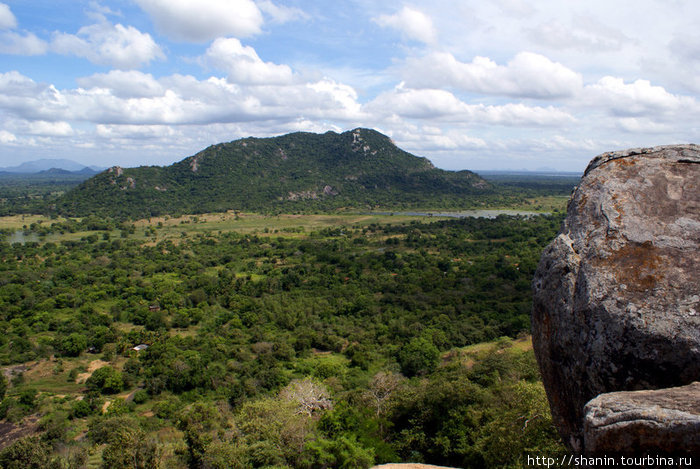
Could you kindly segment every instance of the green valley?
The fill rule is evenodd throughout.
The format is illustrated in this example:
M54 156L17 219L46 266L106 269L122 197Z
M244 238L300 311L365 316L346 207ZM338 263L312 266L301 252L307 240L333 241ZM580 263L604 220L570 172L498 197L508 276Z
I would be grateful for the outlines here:
M518 467L530 451L564 452L554 429L529 342L530 280L542 248L557 231L562 215L454 219L400 215L338 214L263 216L242 211L125 222L89 217L81 219L25 218L39 239L22 244L0 243L2 262L0 362L4 365L4 397L0 411L10 431L1 444L0 461L6 467L33 460L42 467L127 467L125 460L138 461L138 467L365 467L382 462L421 461L460 467ZM5 220L3 226L19 226L21 216Z
M531 279L542 250L558 230L575 176L454 173L434 168L429 161L399 150L389 138L373 130L358 129L340 134L295 134L263 139L251 138L215 145L168 167L112 168L84 181L18 180L5 187L0 206L0 302L0 466L11 468L365 468L381 463L411 461L458 467L521 467L529 454L563 454L564 449L555 431L530 343ZM481 217L458 218L456 212L483 209ZM516 209L508 216L493 209Z

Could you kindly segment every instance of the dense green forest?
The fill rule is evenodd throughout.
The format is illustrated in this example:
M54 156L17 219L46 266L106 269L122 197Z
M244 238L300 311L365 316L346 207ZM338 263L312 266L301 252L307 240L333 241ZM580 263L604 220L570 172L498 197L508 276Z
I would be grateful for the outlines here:
M87 172L46 171L34 174L0 173L0 216L14 215L20 213L41 213L48 214L53 210L52 206L63 194L72 189L93 175Z
M416 461L459 467L520 467L528 454L555 454L564 451L555 433L528 338L531 301L530 281L542 250L559 228L561 215L440 220L404 217L357 217L346 223L340 214L327 228L313 223L314 216L257 218L241 213L221 214L221 224L194 217L156 219L135 223L95 217L34 221L25 227L39 241L0 245L0 325L0 359L5 371L0 381L0 424L19 434L1 443L0 464L4 467L53 467L362 468L383 462Z

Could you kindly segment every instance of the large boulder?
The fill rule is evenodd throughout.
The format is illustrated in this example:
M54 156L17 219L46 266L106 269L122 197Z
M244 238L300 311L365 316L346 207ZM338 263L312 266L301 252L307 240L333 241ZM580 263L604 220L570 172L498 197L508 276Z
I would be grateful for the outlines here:
M601 393L665 388L685 385L700 380L700 205L700 145L677 145L606 153L593 159L568 203L568 213L560 234L544 251L533 282L533 343L555 422L565 442L575 451L583 451L584 405Z
M602 394L590 401L584 408L584 444L586 452L591 455L624 455L631 456L643 454L653 447L655 455L700 455L700 381L687 386L657 390L635 391L624 391Z

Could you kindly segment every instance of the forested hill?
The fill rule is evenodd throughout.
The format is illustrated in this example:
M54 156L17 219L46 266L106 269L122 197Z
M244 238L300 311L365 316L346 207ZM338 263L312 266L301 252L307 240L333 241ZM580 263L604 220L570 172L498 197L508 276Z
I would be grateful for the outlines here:
M426 159L415 156L398 148L388 137L374 130L358 128L344 133L328 132L324 134L296 133L270 138L247 138L211 146L195 155L167 167L111 168L86 181L60 198L56 209L68 215L81 216L92 214L120 217L141 217L231 210L291 210L307 208L376 207L456 206L470 196L487 194L493 191L489 183L470 171L451 172L437 169Z

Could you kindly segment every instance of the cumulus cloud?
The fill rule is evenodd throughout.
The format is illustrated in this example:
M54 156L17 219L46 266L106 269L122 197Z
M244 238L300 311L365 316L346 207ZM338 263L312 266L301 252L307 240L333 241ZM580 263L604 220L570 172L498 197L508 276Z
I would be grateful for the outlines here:
M131 26L115 25L107 22L103 22L81 28L77 34L56 33L52 42L52 49L57 53L82 57L96 64L111 66L122 69L128 69L137 68L156 59L165 59L164 53L148 33L143 33Z
M150 15L158 29L164 34L173 39L188 42L203 43L223 36L247 37L260 33L263 22L263 17L260 10L252 0L208 0L204 2L197 0L136 0L137 4Z
M39 120L40 121L33 121L28 123L27 128L27 133L40 136L64 137L73 135L74 131L71 125L67 122L63 121L55 122L51 122Z
M14 15L11 11L8 5L4 4L5 3L0 3L0 29L13 29L17 27L17 21Z
M68 90L58 90L52 85L38 83L15 72L5 73L0 75L0 107L16 116L29 120L64 121L80 121L98 123L126 124L181 123L194 120L203 115L206 107L202 102L182 96L171 90L165 90L161 96L120 98L109 89L99 88ZM112 76L113 82L116 77Z
M133 70L127 71L113 70L105 74L97 74L87 77L79 78L77 81L80 86L84 88L100 88L120 98L140 98L162 96L165 90L163 86L150 74L146 74L142 72Z
M487 143L484 139L470 136L462 130L449 130L445 132L438 128L429 129L413 126L404 126L406 127L392 133L392 138L407 148L411 148L413 152L456 150L465 150L482 149L488 147Z
M673 130L671 126L667 124L656 122L650 118L640 117L628 117L624 118L620 118L616 123L619 128L630 133L641 133L646 134L665 133Z
M382 27L387 27L395 29L401 32L404 37L410 40L414 40L428 44L432 44L436 42L437 36L437 32L430 17L418 10L409 7L405 7L397 13L392 15L382 15L373 20Z
M38 38L35 34L28 32L21 33L14 31L10 31L17 27L17 21L10 9L6 4L0 3L0 53L4 54L21 55L41 55L46 53L48 46L46 42Z
M650 81L641 79L626 84L622 78L605 76L593 84L586 86L586 103L607 109L612 113L619 116L630 116L653 115L658 118L682 112L690 112L697 114L700 110L697 102L693 97L675 95L666 91L663 87L652 85Z
M476 57L469 63L460 62L452 54L444 52L434 52L422 57L407 59L404 72L407 84L413 87L437 88L448 86L466 91L497 95L543 99L552 99L573 96L582 88L582 79L580 75L558 62L554 62L542 55L529 52L520 52L503 67L487 57Z
M36 119L41 119L39 110L33 107L40 104L45 100L53 100L57 91L53 86L34 82L33 80L15 71L4 73L0 73L0 108L5 113L10 114L31 120Z
M22 119L71 122L76 121L108 125L191 125L269 120L295 120L301 117L321 119L351 119L359 117L360 109L356 93L351 87L328 80L284 86L254 86L244 87L230 83L227 79L214 77L201 81L192 76L174 75L155 80L149 75L136 72L95 75L81 81L90 87L70 90L58 90L54 86L38 83L16 72L0 74L0 109ZM131 91L133 79L150 85L153 93L135 93Z
M439 119L443 121L484 123L500 125L513 125L558 126L576 120L570 114L552 106L545 107L529 106L519 103L507 103L503 105L466 104L448 91L436 89L410 89L401 84L392 91L380 94L377 98L366 106L368 112L379 114L395 114L401 117L416 119Z
M358 96L356 91L351 86L340 83L328 78L325 78L316 82L307 84L304 88L311 91L315 99L312 109L317 113L325 109L328 110L333 109L339 112L333 116L342 119L355 119L360 117L361 113L361 106L357 100Z
M378 114L395 114L403 117L414 118L434 118L463 115L468 112L468 106L448 91L437 89L424 89L418 90L405 88L403 83L391 91L382 93L365 107L372 112Z
M254 49L249 46L243 46L237 38L219 38L213 42L206 52L205 57L206 63L216 68L227 72L229 80L233 83L250 84L287 84L291 82L293 74L290 67L262 61Z
M480 104L476 106L475 118L483 121L505 125L519 125L526 126L530 125L539 126L552 126L557 127L577 121L571 114L556 107L552 106L543 107L537 106L528 106L521 103L506 103L508 104L497 106L487 106Z
M12 31L0 32L0 53L16 55L42 55L46 53L48 49L48 43L32 33L26 33L22 34Z
M96 126L96 135L101 138L112 140L149 140L175 137L177 133L171 126L161 125L110 125L100 124Z

